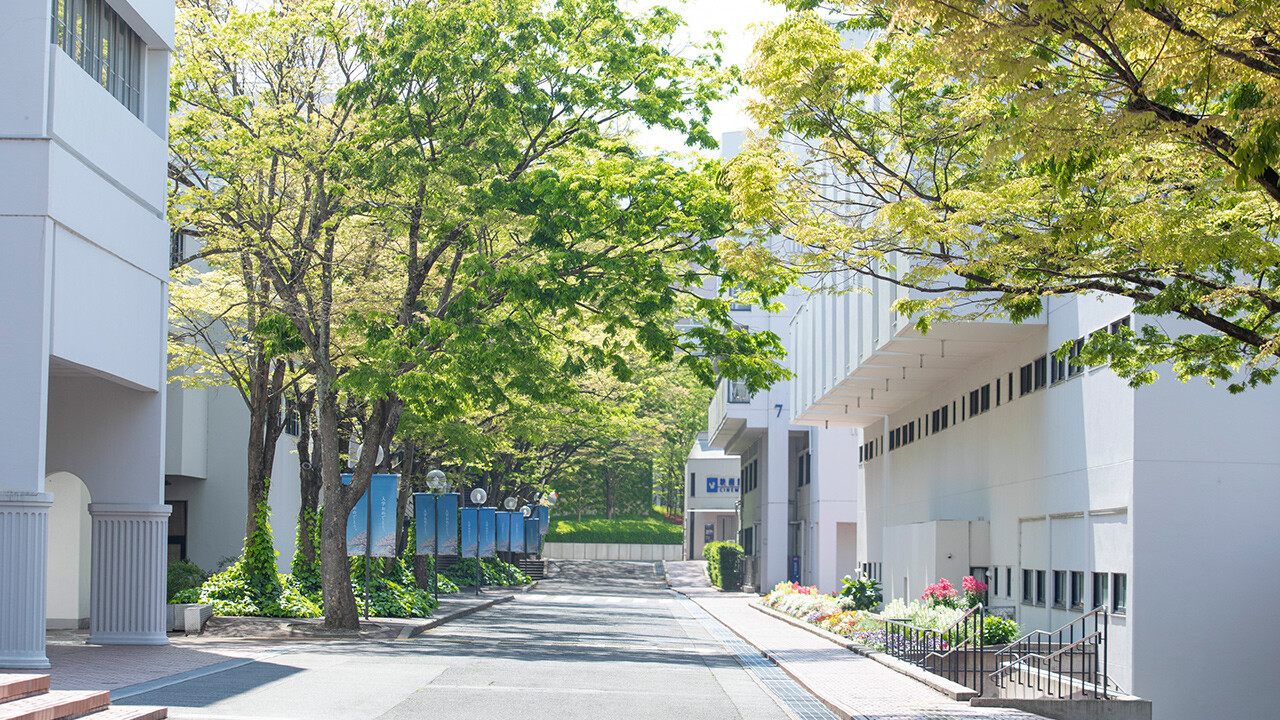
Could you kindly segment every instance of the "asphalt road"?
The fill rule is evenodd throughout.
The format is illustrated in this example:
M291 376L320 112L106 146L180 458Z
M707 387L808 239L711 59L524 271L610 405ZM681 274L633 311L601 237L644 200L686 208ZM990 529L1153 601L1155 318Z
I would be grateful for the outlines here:
M415 639L390 642L334 641L293 645L262 660L123 699L116 704L169 705L171 718L197 720L329 720L452 718L661 718L746 718L768 720L791 717L709 630L707 616L697 617L657 577L653 563L558 561L554 575L515 600L437 628Z

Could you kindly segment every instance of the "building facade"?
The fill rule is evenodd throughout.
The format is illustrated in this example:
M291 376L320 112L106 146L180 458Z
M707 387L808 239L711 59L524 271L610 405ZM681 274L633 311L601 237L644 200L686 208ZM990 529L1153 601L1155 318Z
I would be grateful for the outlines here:
M889 308L900 289L847 277L835 281L867 285L864 292L814 296L796 315L795 423L827 428L846 427L857 433L858 460L844 472L858 487L859 564L882 582L886 598L917 598L933 580L973 574L988 581L988 605L1016 619L1024 631L1057 629L1099 605L1108 608L1109 675L1124 690L1153 701L1157 718L1260 717L1280 699L1280 691L1265 680L1280 664L1280 653L1271 633L1259 633L1252 622L1280 588L1280 578L1266 569L1280 566L1271 511L1280 501L1280 448L1266 440L1280 420L1280 399L1271 387L1232 396L1224 388L1166 378L1136 390L1109 370L1052 355L1066 342L1077 348L1092 334L1152 321L1131 315L1127 300L1084 297L1048 300L1040 317L1018 325L995 321L935 325L926 336ZM1210 596L1225 600L1231 612L1203 634L1186 624L1198 612L1212 613Z
M685 463L684 510L683 521L684 535L683 542L685 559L701 559L705 545L712 542L737 541L740 480L740 459L709 446L707 433L698 433Z
M6 409L0 427L0 599L0 668L48 668L44 645L46 625L88 624L93 643L165 644L165 567L168 506L163 504L165 345L168 272L166 202L168 63L173 41L174 12L171 0L85 0L79 1L9 0L0 7L0 25L6 29L0 60L6 69L0 87L0 234L5 260L0 266L0 364L8 373L0 397Z

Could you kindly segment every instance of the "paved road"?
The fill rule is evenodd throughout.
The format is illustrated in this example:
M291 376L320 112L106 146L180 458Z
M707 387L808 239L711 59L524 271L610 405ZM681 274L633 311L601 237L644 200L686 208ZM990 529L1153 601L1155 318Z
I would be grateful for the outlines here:
M446 625L411 640L357 643L341 641L295 646L255 662L123 699L118 704L167 705L172 718L198 720L433 718L523 717L568 720L576 718L716 718L780 719L797 716L784 710L757 674L747 670L713 633L724 634L705 613L666 590L651 563L560 561L553 576L514 601Z

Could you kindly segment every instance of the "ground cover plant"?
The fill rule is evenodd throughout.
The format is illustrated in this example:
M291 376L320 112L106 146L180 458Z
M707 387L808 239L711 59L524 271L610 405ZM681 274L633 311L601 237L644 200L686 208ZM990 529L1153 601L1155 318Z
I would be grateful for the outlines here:
M584 518L580 520L553 520L545 542L656 544L680 544L683 540L682 527L653 516L623 516L611 519L603 518Z
M533 581L517 567L498 558L482 558L480 562L482 571L481 581L482 585L491 585L506 586L527 584ZM442 577L459 586L474 586L476 579L476 560L472 558L461 558L441 573Z

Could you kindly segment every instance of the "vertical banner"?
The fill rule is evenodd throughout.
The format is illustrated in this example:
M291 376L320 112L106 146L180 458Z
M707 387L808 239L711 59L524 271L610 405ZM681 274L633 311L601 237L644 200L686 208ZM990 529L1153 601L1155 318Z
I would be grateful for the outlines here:
M458 526L458 518L459 496L456 492L437 495L436 509L437 513L436 527L437 537L437 553L441 555L457 555L459 549Z
M495 556L496 542L496 508L490 507L480 507L478 511L478 528L479 558L491 558Z
M415 530L416 544L415 555L435 555L437 544L436 521L437 514L436 507L437 495L428 493L414 493Z
M540 524L536 522L535 517L531 517L525 525L525 553L536 554L541 552L541 542L542 536L540 530Z
M539 534L545 536L549 530L549 514L550 508L549 506L541 505L536 508L536 516L538 520L539 530Z
M377 557L391 557L395 556L396 506L398 476L391 474L376 474L371 477L370 488L357 502L348 518L347 527L347 555L366 555L366 542L372 537L373 545L368 554ZM344 484L351 484L352 474L342 474L341 479ZM368 507L372 497L372 508Z
M510 552L511 524L511 516L513 513L505 511L499 511L495 513L495 548L497 552Z
M478 546L478 526L477 507L461 508L460 540L461 544L459 555L465 558L477 558Z
M525 552L525 530L526 520L521 512L512 512L510 524L510 552L522 553Z

